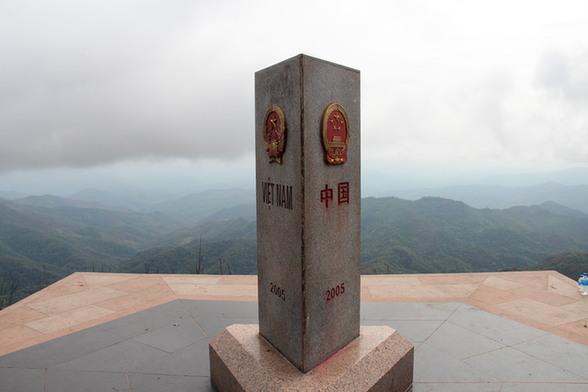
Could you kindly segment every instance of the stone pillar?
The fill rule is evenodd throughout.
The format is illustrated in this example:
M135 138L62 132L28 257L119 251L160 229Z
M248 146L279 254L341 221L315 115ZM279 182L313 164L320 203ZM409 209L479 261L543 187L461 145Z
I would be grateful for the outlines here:
M359 336L360 278L360 77L359 71L304 55L300 55L255 73L255 130L256 160L259 333L302 372L307 372Z
M283 392L296 391L355 392L406 391L412 385L414 349L398 332L387 326L360 326L360 93L358 71L304 55L300 55L255 73L255 119L259 325L231 325L210 341L211 382L219 392Z

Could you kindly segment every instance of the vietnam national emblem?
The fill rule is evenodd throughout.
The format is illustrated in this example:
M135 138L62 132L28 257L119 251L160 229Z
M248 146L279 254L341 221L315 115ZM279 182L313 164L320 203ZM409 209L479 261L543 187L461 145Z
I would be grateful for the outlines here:
M336 103L331 103L326 109L323 115L322 128L322 136L325 153L325 161L329 164L338 165L347 162L347 149L350 135L349 128L349 123L347 114L344 108L340 105Z
M269 162L274 162L282 163L282 155L285 149L286 137L286 130L285 117L284 113L280 107L276 105L272 105L266 113L263 124L263 132L264 148L268 154Z

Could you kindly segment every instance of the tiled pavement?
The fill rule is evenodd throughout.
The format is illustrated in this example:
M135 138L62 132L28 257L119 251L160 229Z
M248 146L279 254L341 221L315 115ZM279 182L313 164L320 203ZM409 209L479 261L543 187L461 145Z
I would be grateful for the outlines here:
M183 276L77 273L0 312L0 356L0 386L0 391L209 391L207 341L226 326L235 323L257 323L256 278L251 276ZM374 325L385 324L397 329L415 345L415 391L588 391L588 299L579 295L573 281L555 272L516 272L512 273L477 274L362 276L362 323Z

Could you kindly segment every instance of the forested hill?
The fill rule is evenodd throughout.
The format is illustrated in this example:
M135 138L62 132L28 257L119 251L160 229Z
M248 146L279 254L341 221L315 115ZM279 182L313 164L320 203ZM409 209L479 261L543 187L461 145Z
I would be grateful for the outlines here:
M215 273L256 274L256 239L253 204L226 206L207 210L208 215L195 225L157 210L145 213L48 196L10 201L0 201L0 301L7 298L9 291L17 299L75 271L90 271L154 273ZM588 251L588 215L551 202L529 207L515 207L501 210L472 208L464 203L440 198L425 198L415 201L388 197L362 199L362 273L430 273L500 271L506 269L527 269L553 256ZM250 219L235 218L236 214ZM567 265L575 261L566 260Z
M413 273L498 271L509 268L524 269L554 255L570 252L588 252L588 215L550 202L538 206L509 208L504 210L474 209L461 202L439 198L425 198L415 201L408 201L395 198L367 198L362 201L362 268L365 273Z
M588 252L588 215L553 203L545 203L539 206L510 208L504 210L474 209L461 202L438 198L424 198L413 202L395 198L367 198L362 201L362 273L427 273L500 271L506 269L526 269L551 256L571 252ZM210 222L192 229L167 238L167 246L157 247L141 253L122 265L122 269L130 272L193 273L200 257L202 261L202 273L226 273L230 265L232 273L254 273L256 265L255 256L255 226L241 220L218 222ZM199 235L205 236L205 240L200 246ZM174 243L182 246L168 246Z
M10 295L14 301L32 293L76 271L119 271L120 262L131 257L140 249L156 238L179 227L179 224L172 219L159 213L142 214L118 209L112 209L51 196L25 198L11 202L0 200L0 307L10 301Z

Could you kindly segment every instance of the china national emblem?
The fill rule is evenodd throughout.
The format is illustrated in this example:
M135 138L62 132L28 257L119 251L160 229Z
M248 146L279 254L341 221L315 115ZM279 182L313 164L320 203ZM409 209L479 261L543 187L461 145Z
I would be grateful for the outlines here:
M273 105L268 110L265 116L263 124L263 131L264 147L268 155L270 163L275 161L281 164L286 141L286 127L284 114L281 108L277 105Z
M326 109L323 116L322 127L322 135L325 152L325 161L329 164L338 165L347 162L347 149L350 135L349 130L349 121L345 109L340 105L336 103L331 103Z

